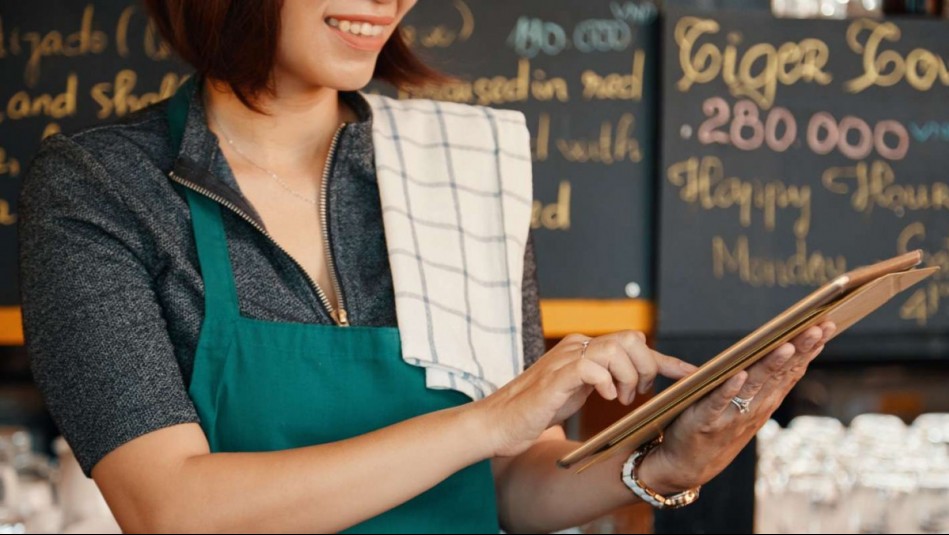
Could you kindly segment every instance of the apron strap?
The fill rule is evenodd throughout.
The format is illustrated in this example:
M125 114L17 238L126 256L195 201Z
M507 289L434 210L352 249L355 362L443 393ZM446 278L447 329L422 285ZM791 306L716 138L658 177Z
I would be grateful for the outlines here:
M205 318L236 319L239 315L239 304L220 205L211 199L177 183L172 182L185 196L189 204L194 235L205 292ZM169 134L174 154L179 155L189 111L191 97L194 92L194 82L192 76L180 87L169 101L167 108L167 118L169 125Z
M220 206L215 202L188 189L187 193L193 228L205 292L205 314L207 318L236 319L239 315L239 304L225 231L223 226Z

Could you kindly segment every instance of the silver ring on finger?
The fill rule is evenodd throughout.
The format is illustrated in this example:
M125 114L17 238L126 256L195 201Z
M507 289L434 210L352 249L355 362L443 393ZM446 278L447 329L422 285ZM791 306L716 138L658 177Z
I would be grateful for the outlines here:
M738 409L740 414L744 415L750 411L750 405L753 399L753 397L747 399L736 396L731 399L731 403L735 405Z
M592 340L593 339L585 339L581 344L580 359L584 359L586 355L586 352Z

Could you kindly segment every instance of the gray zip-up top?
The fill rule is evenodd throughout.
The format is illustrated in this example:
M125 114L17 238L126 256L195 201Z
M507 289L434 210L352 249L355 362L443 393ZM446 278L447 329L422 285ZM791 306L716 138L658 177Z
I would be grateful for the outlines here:
M395 304L374 167L370 108L357 92L343 95L360 120L341 129L325 181L326 216L324 229L346 315L331 316L335 303L328 303L305 273L266 233L264 223L242 193L207 124L199 90L192 98L180 154L172 154L164 103L156 104L115 124L88 129L70 136L56 135L45 140L24 182L19 201L20 271L25 334L35 379L53 417L87 474L104 455L140 435L178 423L199 422L187 391L204 310L203 286L186 202L171 180L222 203L225 228L242 315L271 321L396 327ZM523 285L524 362L531 363L544 352L533 251L528 242Z

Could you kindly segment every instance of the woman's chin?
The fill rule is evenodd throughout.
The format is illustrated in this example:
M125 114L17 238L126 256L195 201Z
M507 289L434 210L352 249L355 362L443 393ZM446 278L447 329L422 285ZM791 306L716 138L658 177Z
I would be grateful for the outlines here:
M372 72L364 73L353 73L334 77L318 76L304 76L288 73L276 73L276 89L277 95L289 96L303 94L326 89L341 91L356 91L365 87L372 79Z
M301 86L310 86L316 88L328 88L340 91L354 91L362 89L372 81L374 69L374 65L372 68L361 68L350 71L343 69L337 70L333 76L318 76L300 77L298 80Z
M374 65L370 68L365 68L355 69L351 72L340 72L333 77L331 87L340 91L353 91L362 89L372 81L374 69Z

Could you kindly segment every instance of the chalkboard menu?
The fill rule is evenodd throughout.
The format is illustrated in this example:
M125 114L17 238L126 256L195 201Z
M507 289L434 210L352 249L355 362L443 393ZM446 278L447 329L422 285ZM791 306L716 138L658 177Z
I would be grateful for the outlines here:
M404 28L413 44L434 66L457 77L461 82L400 93L400 97L421 97L520 110L525 113L533 142L534 195L533 226L542 295L546 298L620 298L649 296L650 268L652 180L656 150L654 141L657 77L658 20L654 4L624 1L552 0L521 2L506 0L432 0L421 2L407 17Z
M69 131L125 115L173 93L188 69L174 59L137 1L115 1L91 3L57 0L32 1L4 0L0 2L0 307L18 305L16 240L17 198L21 176L43 137L62 130Z
M853 334L918 337L949 332L949 41L949 23L909 19L828 21L773 19L767 14L744 12L671 12L665 20L664 39L660 241L658 277L659 333L666 338L743 334L815 288L851 268L914 249L926 250L926 263L944 268L938 277L905 294L853 328Z
M491 0L423 0L410 14L403 27L413 45L447 72L459 76L461 83L400 94L522 110L526 113L533 138L535 198L533 217L544 297L587 298L639 297L650 294L648 265L650 181L653 172L657 9L651 3L562 0L527 3ZM17 304L15 228L20 177L43 136L113 119L172 94L189 68L174 59L137 1L86 2L1 0L0 5L0 299L0 307Z

